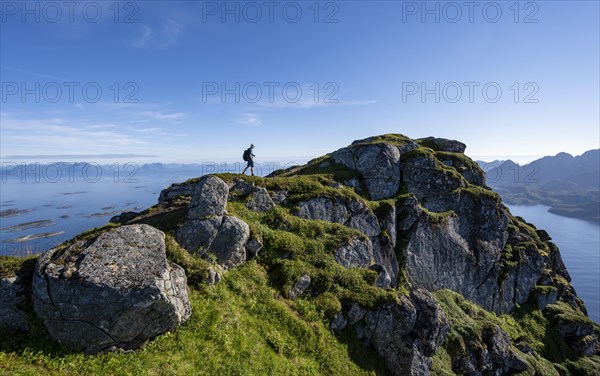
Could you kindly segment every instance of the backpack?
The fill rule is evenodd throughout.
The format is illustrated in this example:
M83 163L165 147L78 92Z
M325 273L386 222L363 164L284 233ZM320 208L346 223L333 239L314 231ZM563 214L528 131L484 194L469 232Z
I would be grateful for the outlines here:
M250 159L250 149L246 149L243 154L243 160L245 161L249 161Z

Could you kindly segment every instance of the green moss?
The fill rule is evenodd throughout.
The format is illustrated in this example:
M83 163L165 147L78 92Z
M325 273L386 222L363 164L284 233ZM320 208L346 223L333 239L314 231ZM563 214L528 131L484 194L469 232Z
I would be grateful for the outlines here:
M587 325L600 329L600 327L592 321L589 317L585 315L581 312L575 309L569 305L563 302L557 302L556 304L552 304L547 306L547 316L554 319L559 320Z
M207 279L210 268L213 267L210 263L197 257L192 256L189 252L179 246L179 245L171 235L167 234L165 235L166 255L168 260L177 264L183 268L186 274L188 285L197 287Z
M421 207L421 209L428 217L429 222L433 224L445 224L447 223L449 218L452 217L457 217L456 213L452 210L443 212L434 212L430 211L423 207Z
M402 147L413 141L410 138L401 134L385 134L377 136L371 137L366 139L355 141L352 145L365 145L381 143L388 143L397 146Z
M432 361L431 375L438 376L453 376L457 375L453 371L451 366L452 360L450 356L444 347L440 347L437 351L435 355L433 356Z
M490 189L470 184L467 186L458 188L457 191L461 193L465 193L477 198L485 198L492 199L500 204L501 200L499 195L495 192Z
M511 339L512 344L525 340L536 352L526 355L513 346L512 350L524 359L530 364L530 369L524 374L531 375L550 375L565 374L596 375L596 368L600 363L600 357L580 358L558 333L555 322L557 315L589 322L587 317L563 303L548 306L546 315L532 305L517 306L512 314L495 315L464 299L461 295L449 290L440 290L432 293L442 307L451 325L451 329L442 347L446 353L441 353L434 358L434 368L447 371L450 366L450 359L457 359L464 356L467 345L473 346L481 342L481 333L484 328L498 325Z
M452 161L455 168L463 167L466 169L474 171L482 175L485 173L483 171L476 162L462 153L457 153L442 151L436 151L435 154L436 158L441 161L445 161L447 160Z
M568 372L564 372L564 374L579 375L585 376L600 375L600 356L596 356L580 358L576 360L569 360L564 363L564 369Z
M377 201L370 201L368 204L369 208L372 210L379 220L386 218L389 214L391 212L395 209L396 205L396 198L389 199Z
M326 175L339 182L343 182L350 179L360 179L361 177L360 173L345 166L337 163L329 156L323 156L325 157L318 158L309 162L304 166L292 172L297 175L312 175L319 174ZM288 174L283 174L282 177L284 177Z
M434 150L427 147L419 147L417 148L412 150L408 152L401 155L401 159L406 160L419 157L422 157L430 159L435 159L435 152Z
M340 224L324 221L303 219L291 214L291 209L278 207L268 212L258 213L248 210L241 202L229 202L228 212L239 217L250 225L252 235L262 240L264 247L258 262L269 270L271 283L279 289L284 296L288 293L302 274L308 274L311 279L311 293L319 302L330 301L336 307L339 302L346 303L352 301L367 307L374 307L385 302L396 300L396 292L383 290L373 286L377 273L371 270L355 268L347 269L338 264L332 256L335 250L355 238L364 236L360 231L346 227ZM333 312L330 308L331 304L320 305L331 319Z
M515 269L519 264L522 260L522 256L520 248L514 248L508 243L504 248L499 261L499 272L497 280L499 286L508 278L511 271Z
M34 264L37 259L37 256L35 256L24 258L20 258L8 256L0 256L0 278L4 278L13 277L17 275L19 271L22 271L24 267L32 270Z

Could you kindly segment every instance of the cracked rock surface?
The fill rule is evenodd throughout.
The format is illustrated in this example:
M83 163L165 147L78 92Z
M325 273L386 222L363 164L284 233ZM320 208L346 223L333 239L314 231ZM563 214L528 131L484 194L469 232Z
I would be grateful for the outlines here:
M52 338L75 350L91 353L121 349L127 350L140 348L151 338L172 330L190 317L191 313L184 269L166 260L164 233L148 225L121 226L113 231L106 232L91 240L77 242L63 249L53 249L42 255L37 261L32 284L34 309L47 328Z

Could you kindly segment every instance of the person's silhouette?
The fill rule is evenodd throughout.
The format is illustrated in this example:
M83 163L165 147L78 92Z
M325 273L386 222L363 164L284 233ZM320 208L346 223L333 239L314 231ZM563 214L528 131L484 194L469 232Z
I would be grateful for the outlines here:
M251 175L254 176L254 159L255 155L252 152L255 146L254 144L251 144L249 149L245 150L243 155L244 159L247 163L247 164L242 173L244 175L249 167L251 170Z

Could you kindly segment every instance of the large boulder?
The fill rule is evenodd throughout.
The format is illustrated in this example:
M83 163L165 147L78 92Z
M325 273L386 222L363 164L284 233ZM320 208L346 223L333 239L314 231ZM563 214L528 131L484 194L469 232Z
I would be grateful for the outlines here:
M94 239L79 241L65 248L56 248L45 253L37 261L32 284L33 293L32 298L35 311L46 327L52 338L75 350L82 350L89 353L119 349L139 349L150 339L175 328L191 316L191 307L188 298L185 271L179 266L166 260L164 233L148 225L132 225L105 232Z
M217 177L212 175L206 175L201 178L195 186L192 195L192 200L189 206L188 213L188 220L199 220L210 216L221 215L224 213L229 192L229 187L224 181Z
M228 184L216 176L206 175L199 180L192 195L192 199L189 205L186 221L175 231L176 241L185 249L196 256L207 257L214 256L218 264L227 269L237 266L244 262L247 258L246 244L249 240L250 232L249 226L243 221L236 217L226 215L225 210L230 191ZM240 194L248 194L256 189L250 184L238 180L232 187L232 194L236 197ZM266 209L264 197L259 199L260 203L255 208ZM259 194L266 193L258 190Z
M185 249L197 256L206 256L215 255L218 263L227 269L237 266L244 262L247 258L245 246L249 239L250 235L250 230L248 225L244 221L232 216L217 216L199 220L192 220L186 222L176 230L176 241Z

